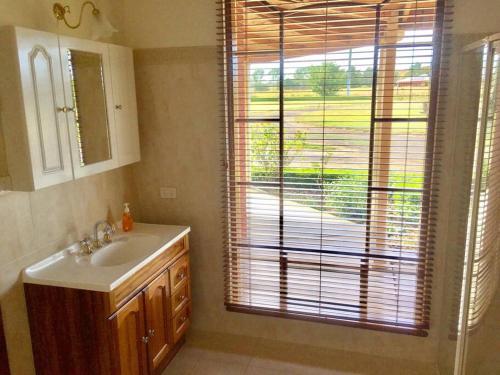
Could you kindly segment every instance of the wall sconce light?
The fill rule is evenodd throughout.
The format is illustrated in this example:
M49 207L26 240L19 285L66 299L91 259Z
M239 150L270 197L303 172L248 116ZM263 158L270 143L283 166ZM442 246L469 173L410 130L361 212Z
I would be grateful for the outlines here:
M92 10L92 14L95 21L96 21L92 28L92 39L97 39L110 37L114 33L118 31L117 29L113 27L109 21L101 12L92 1L84 1L81 7L79 16L77 24L70 24L67 19L67 14L71 13L71 9L68 5L64 6L60 3L54 3L53 8L53 13L55 17L58 21L63 21L67 27L72 29L76 29L81 26L84 8L87 5L91 6Z

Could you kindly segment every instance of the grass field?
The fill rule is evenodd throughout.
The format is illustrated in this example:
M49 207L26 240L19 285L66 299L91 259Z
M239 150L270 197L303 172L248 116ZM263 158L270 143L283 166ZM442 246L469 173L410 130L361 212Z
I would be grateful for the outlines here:
M371 91L369 87L352 89L349 97L343 89L332 97L322 98L310 90L298 89L285 91L285 124L301 124L305 127L322 127L323 123L328 127L365 131L370 128L371 108ZM423 118L427 117L426 108L428 94L426 89L420 88L411 90L411 102L408 90L402 90L394 96L392 117L401 118ZM274 91L266 91L262 92L252 92L250 100L249 112L253 118L260 117L277 117L279 109L278 93ZM393 134L426 134L426 123L411 122L413 123L398 122L392 124Z

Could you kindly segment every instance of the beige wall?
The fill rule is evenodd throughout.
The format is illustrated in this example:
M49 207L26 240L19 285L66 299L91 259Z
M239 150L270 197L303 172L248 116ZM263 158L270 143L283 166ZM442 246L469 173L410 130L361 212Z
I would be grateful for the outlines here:
M135 48L151 48L197 46L211 46L216 45L216 0L147 0L143 1L131 0L124 0L124 22L127 26L126 43Z
M138 185L142 221L151 222L187 224L193 226L191 235L194 315L193 328L202 330L226 332L293 342L299 342L307 337L308 342L317 346L432 362L437 362L438 329L431 330L430 337L424 338L291 320L227 312L224 307L223 296L223 283L221 209L221 131L219 85L217 62L217 50L214 46L136 50L135 57L141 144L143 152L143 161L134 167L134 176ZM161 200L158 193L161 186L172 186L177 188L177 200ZM433 324L439 317L439 303L433 311Z
M0 299L3 315L10 363L13 375L30 375L34 373L28 324L20 273L23 268L82 238L85 233L90 233L93 223L108 216L110 211L115 219L120 219L122 201L134 200L133 182L130 168L123 168L114 171L82 179L31 193L0 192ZM53 1L45 0L18 0L16 1L0 1L0 25L12 24L54 32L58 30L51 11ZM120 9L121 1L97 1L116 27L121 28L121 15L111 9ZM61 32L76 36L89 37L89 28L85 26L74 33L66 28L60 28ZM64 1L73 5L82 1ZM116 35L113 40L119 41L121 35Z
M52 11L52 7L55 1L51 0L18 0L12 1L2 0L0 3L0 25L14 25L63 34L77 37L90 38L92 25L90 11L90 7L87 6L84 12L82 26L75 30L70 29L56 20L53 15ZM117 29L123 30L123 0L94 0L95 3ZM71 6L71 13L68 17L71 23L76 23L83 0L66 0L61 3ZM111 38L111 41L120 42L122 36L120 32Z

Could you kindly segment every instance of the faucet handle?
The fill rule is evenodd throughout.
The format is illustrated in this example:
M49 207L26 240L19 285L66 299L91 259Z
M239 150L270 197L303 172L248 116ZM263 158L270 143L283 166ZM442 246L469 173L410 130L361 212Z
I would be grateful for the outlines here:
M94 247L92 241L89 237L85 237L84 239L80 241L80 252L88 255L93 253L94 249Z
M103 238L103 242L107 244L111 243L112 241L112 237L111 237L114 232L113 231L113 230L108 228L108 229L105 230Z

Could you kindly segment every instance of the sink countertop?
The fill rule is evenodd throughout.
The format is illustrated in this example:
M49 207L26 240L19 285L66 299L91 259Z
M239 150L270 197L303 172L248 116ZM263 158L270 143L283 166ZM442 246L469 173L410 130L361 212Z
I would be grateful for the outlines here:
M144 235L155 236L154 244L149 243L149 248L141 251L141 256L127 263L111 266L99 266L91 264L89 256L73 255L80 248L78 243L72 245L37 263L25 269L23 273L23 282L27 283L106 292L110 292L145 265L152 261L166 249L190 232L190 227L181 226L134 223L134 229L128 233L118 229L113 238L125 239L137 235ZM97 250L94 255L98 253L105 248Z

